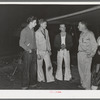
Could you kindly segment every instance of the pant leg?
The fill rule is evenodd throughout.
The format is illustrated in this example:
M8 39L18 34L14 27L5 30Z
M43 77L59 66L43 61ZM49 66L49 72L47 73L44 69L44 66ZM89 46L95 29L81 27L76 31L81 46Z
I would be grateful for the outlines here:
M80 77L80 80L82 84L84 80L84 62L85 64L84 59L85 59L84 54L83 52L79 52L78 55L78 69Z
M62 67L63 55L63 51L59 50L61 51L58 51L57 56L57 66L56 77L55 75L56 79L61 80L63 80Z
M49 53L46 53L44 57L45 64L46 68L46 76L47 82L51 82L54 81L53 71L53 67L52 66L50 57Z
M97 86L100 84L100 68L99 68L97 73L96 74L94 78L93 76L94 79L92 85ZM100 64L97 65L100 67Z
M65 50L64 51L64 57L65 67L65 71L64 80L70 81L68 80L70 80L72 76L71 76L70 63L70 56L69 51Z
M83 87L87 89L90 89L91 81L91 66L92 58L88 58L86 54L83 52L79 52L78 55L78 67L81 80L82 84Z
M90 58L86 57L85 62L84 60L85 72L84 70L85 75L83 83L86 89L90 89L91 85L91 68L92 58Z
M43 67L43 58L39 60L37 58L37 71L38 81L41 82L41 81L45 82L45 80L43 70L42 65Z
M31 54L30 54L26 51L24 51L23 63L23 67L22 78L22 87L28 87L29 85L29 70L30 62Z
M30 76L29 80L30 78L30 83L28 84L33 85L37 83L37 59L36 50L32 50L32 56L30 60L31 60L31 63L29 71L29 78Z

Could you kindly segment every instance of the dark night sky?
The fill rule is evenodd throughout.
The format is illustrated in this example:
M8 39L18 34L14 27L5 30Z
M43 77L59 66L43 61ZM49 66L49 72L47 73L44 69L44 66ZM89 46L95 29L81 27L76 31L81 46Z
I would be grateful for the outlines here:
M0 52L1 55L3 51L6 51L14 48L14 50L18 48L18 36L17 38L16 34L19 28L22 24L26 22L27 17L31 16L32 15L33 15L40 19L40 18L44 18L46 19L54 17L63 15L68 14L79 11L92 7L94 6L92 5L86 5L88 6L84 5L0 5L0 49L1 47Z

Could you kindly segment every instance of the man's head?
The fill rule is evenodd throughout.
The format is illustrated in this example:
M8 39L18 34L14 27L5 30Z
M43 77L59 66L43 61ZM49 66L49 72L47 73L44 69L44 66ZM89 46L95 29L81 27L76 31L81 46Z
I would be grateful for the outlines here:
M83 21L81 21L80 23L79 21L78 27L79 31L83 31L87 29L87 23Z
M33 16L32 16L28 18L27 21L28 23L32 28L36 26L37 24L37 18Z
M41 28L46 29L47 25L47 21L43 19L40 19L39 22L40 27L43 27Z
M60 25L59 29L63 32L67 31L66 30L66 28L65 24L60 24Z

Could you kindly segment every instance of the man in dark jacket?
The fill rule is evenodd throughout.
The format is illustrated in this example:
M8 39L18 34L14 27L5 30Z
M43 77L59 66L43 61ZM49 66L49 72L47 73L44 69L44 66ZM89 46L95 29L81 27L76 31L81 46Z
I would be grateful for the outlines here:
M35 62L37 62L36 53L36 44L35 35L34 28L37 24L36 19L33 15L31 18L30 16L27 20L28 24L21 32L19 44L24 50L24 60L23 73L22 88L22 89L26 89L30 86L32 87L36 85L37 80L36 71L37 73L36 68L37 63Z
M64 79L65 81L69 81L72 77L70 69L70 56L69 51L71 48L73 44L72 41L72 39L71 35L66 32L66 29L65 24L60 24L60 28L59 29L61 30L60 34L57 34L54 41L54 46L57 50L57 70L55 78L58 80L63 80L62 67L62 63L64 58L65 68Z

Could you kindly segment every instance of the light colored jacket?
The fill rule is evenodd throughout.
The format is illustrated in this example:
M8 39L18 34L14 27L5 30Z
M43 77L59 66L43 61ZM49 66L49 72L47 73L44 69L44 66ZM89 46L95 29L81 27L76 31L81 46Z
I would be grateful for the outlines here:
M40 52L43 51L51 51L51 47L49 38L48 31L49 30L45 29L46 39L45 38L40 28L36 31L36 36L35 34L36 37L36 41L37 49L37 53L38 55L40 50Z
M78 51L81 52L86 52L84 53L91 55L89 56L94 56L96 52L97 48L97 43L94 36L93 32L89 31L86 33L81 33L80 35L79 44Z

